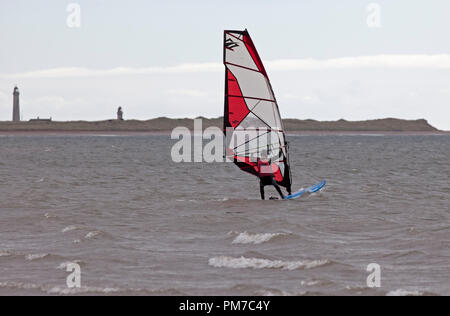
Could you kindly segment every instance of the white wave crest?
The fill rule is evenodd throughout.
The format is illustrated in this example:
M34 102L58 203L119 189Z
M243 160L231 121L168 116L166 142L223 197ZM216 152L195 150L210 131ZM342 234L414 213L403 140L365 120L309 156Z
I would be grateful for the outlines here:
M88 233L87 233L84 238L86 239L90 239L94 238L102 233L99 231L93 231Z
M301 285L304 286L314 286L319 284L321 282L316 280L312 280L306 281L308 280L303 280L302 282L301 280Z
M286 234L278 233L259 233L261 234L256 233L254 234L246 232L242 232L244 233L240 233L233 241L232 244L259 244L270 241L272 239L278 236L282 236Z
M91 287L71 288L57 286L52 288L47 291L48 294L59 295L69 295L86 294L90 293L94 294L96 293L105 294L109 294L121 292L122 290L118 288L112 288L104 287L106 288L96 287Z
M169 292L172 293L179 294L182 293L175 290L167 289L168 290L163 289L154 291L148 291L144 289L125 288L107 287L97 287L83 286L80 288L74 288L70 289L65 286L60 286L40 285L31 283L27 283L11 281L5 282L0 282L0 289L14 289L30 291L31 290L36 290L40 291L49 295L79 295L94 294L105 295L121 293L134 293L132 294L140 293L147 294L145 293L157 294Z
M70 289L66 287L58 286L53 287L45 286L41 286L36 284L28 283L17 282L13 282L7 281L9 282L0 282L0 288L18 289L25 290L39 290L48 294L53 295L69 295L84 294L93 293L108 294L120 292L122 290L115 288L111 288L105 287L107 288L95 287L85 287Z
M216 257L209 259L209 265L219 268L224 268L243 269L247 268L258 269L278 269L289 270L306 269L310 269L326 265L331 262L327 260L299 261L289 261L273 260L254 258L248 258L244 257L236 258L224 256L220 257Z
M43 259L49 256L50 255L46 253L42 253L40 254L29 254L25 256L25 259L28 261L33 261L41 259Z
M0 257L9 257L13 255L8 251L1 251L0 249Z
M20 289L30 290L37 289L41 289L41 287L35 284L18 282L6 281L8 282L0 282L0 288Z
M71 226L68 226L61 230L63 231L60 232L64 233L76 230L77 228L77 227L73 225L69 225Z
M261 291L257 291L257 295L269 297L278 296L288 297L293 296L304 296L308 295L308 292L306 291L298 292L294 293L281 290L259 290Z
M398 290L391 291L386 294L386 296L423 296L424 294L423 292L417 291L413 291L400 289L396 289Z

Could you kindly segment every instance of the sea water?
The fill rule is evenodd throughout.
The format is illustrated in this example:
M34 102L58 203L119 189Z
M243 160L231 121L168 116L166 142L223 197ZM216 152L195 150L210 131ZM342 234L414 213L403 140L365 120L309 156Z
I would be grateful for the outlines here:
M289 136L294 191L325 179L329 182L322 192L291 201L260 201L258 179L242 172L231 163L173 163L169 154L174 142L167 136L12 136L0 138L0 295L66 295L71 294L186 295L405 295L450 294L450 136ZM67 267L71 262L79 265L81 272L81 288L67 288ZM368 267L371 263L379 264L381 283L379 288L367 287ZM266 196L278 196L273 189L266 187Z

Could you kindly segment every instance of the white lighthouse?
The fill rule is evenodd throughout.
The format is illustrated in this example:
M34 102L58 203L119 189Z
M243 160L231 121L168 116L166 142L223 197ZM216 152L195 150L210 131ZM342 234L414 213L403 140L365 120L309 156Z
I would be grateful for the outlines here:
M13 96L14 96L13 101L13 122L17 122L20 121L20 114L19 95L20 95L17 85L14 89Z

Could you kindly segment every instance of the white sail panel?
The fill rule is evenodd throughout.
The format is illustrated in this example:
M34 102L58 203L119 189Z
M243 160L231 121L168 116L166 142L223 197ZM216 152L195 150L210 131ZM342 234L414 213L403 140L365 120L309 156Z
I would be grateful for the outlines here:
M269 100L273 100L273 96L272 94L266 78L262 73L253 71L243 68L231 65L228 65L228 67L235 77L238 78L238 82L241 90L244 97L250 97Z

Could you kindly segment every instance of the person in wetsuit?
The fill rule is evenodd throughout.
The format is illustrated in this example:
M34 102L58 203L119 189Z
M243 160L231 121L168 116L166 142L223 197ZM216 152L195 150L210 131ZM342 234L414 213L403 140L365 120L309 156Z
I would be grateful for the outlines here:
M264 187L270 185L274 186L277 191L283 200L285 198L282 192L280 187L276 181L273 172L270 159L267 158L267 155L263 154L260 159L259 157L258 160L258 176L260 180L260 187L261 199L265 201L265 192Z

